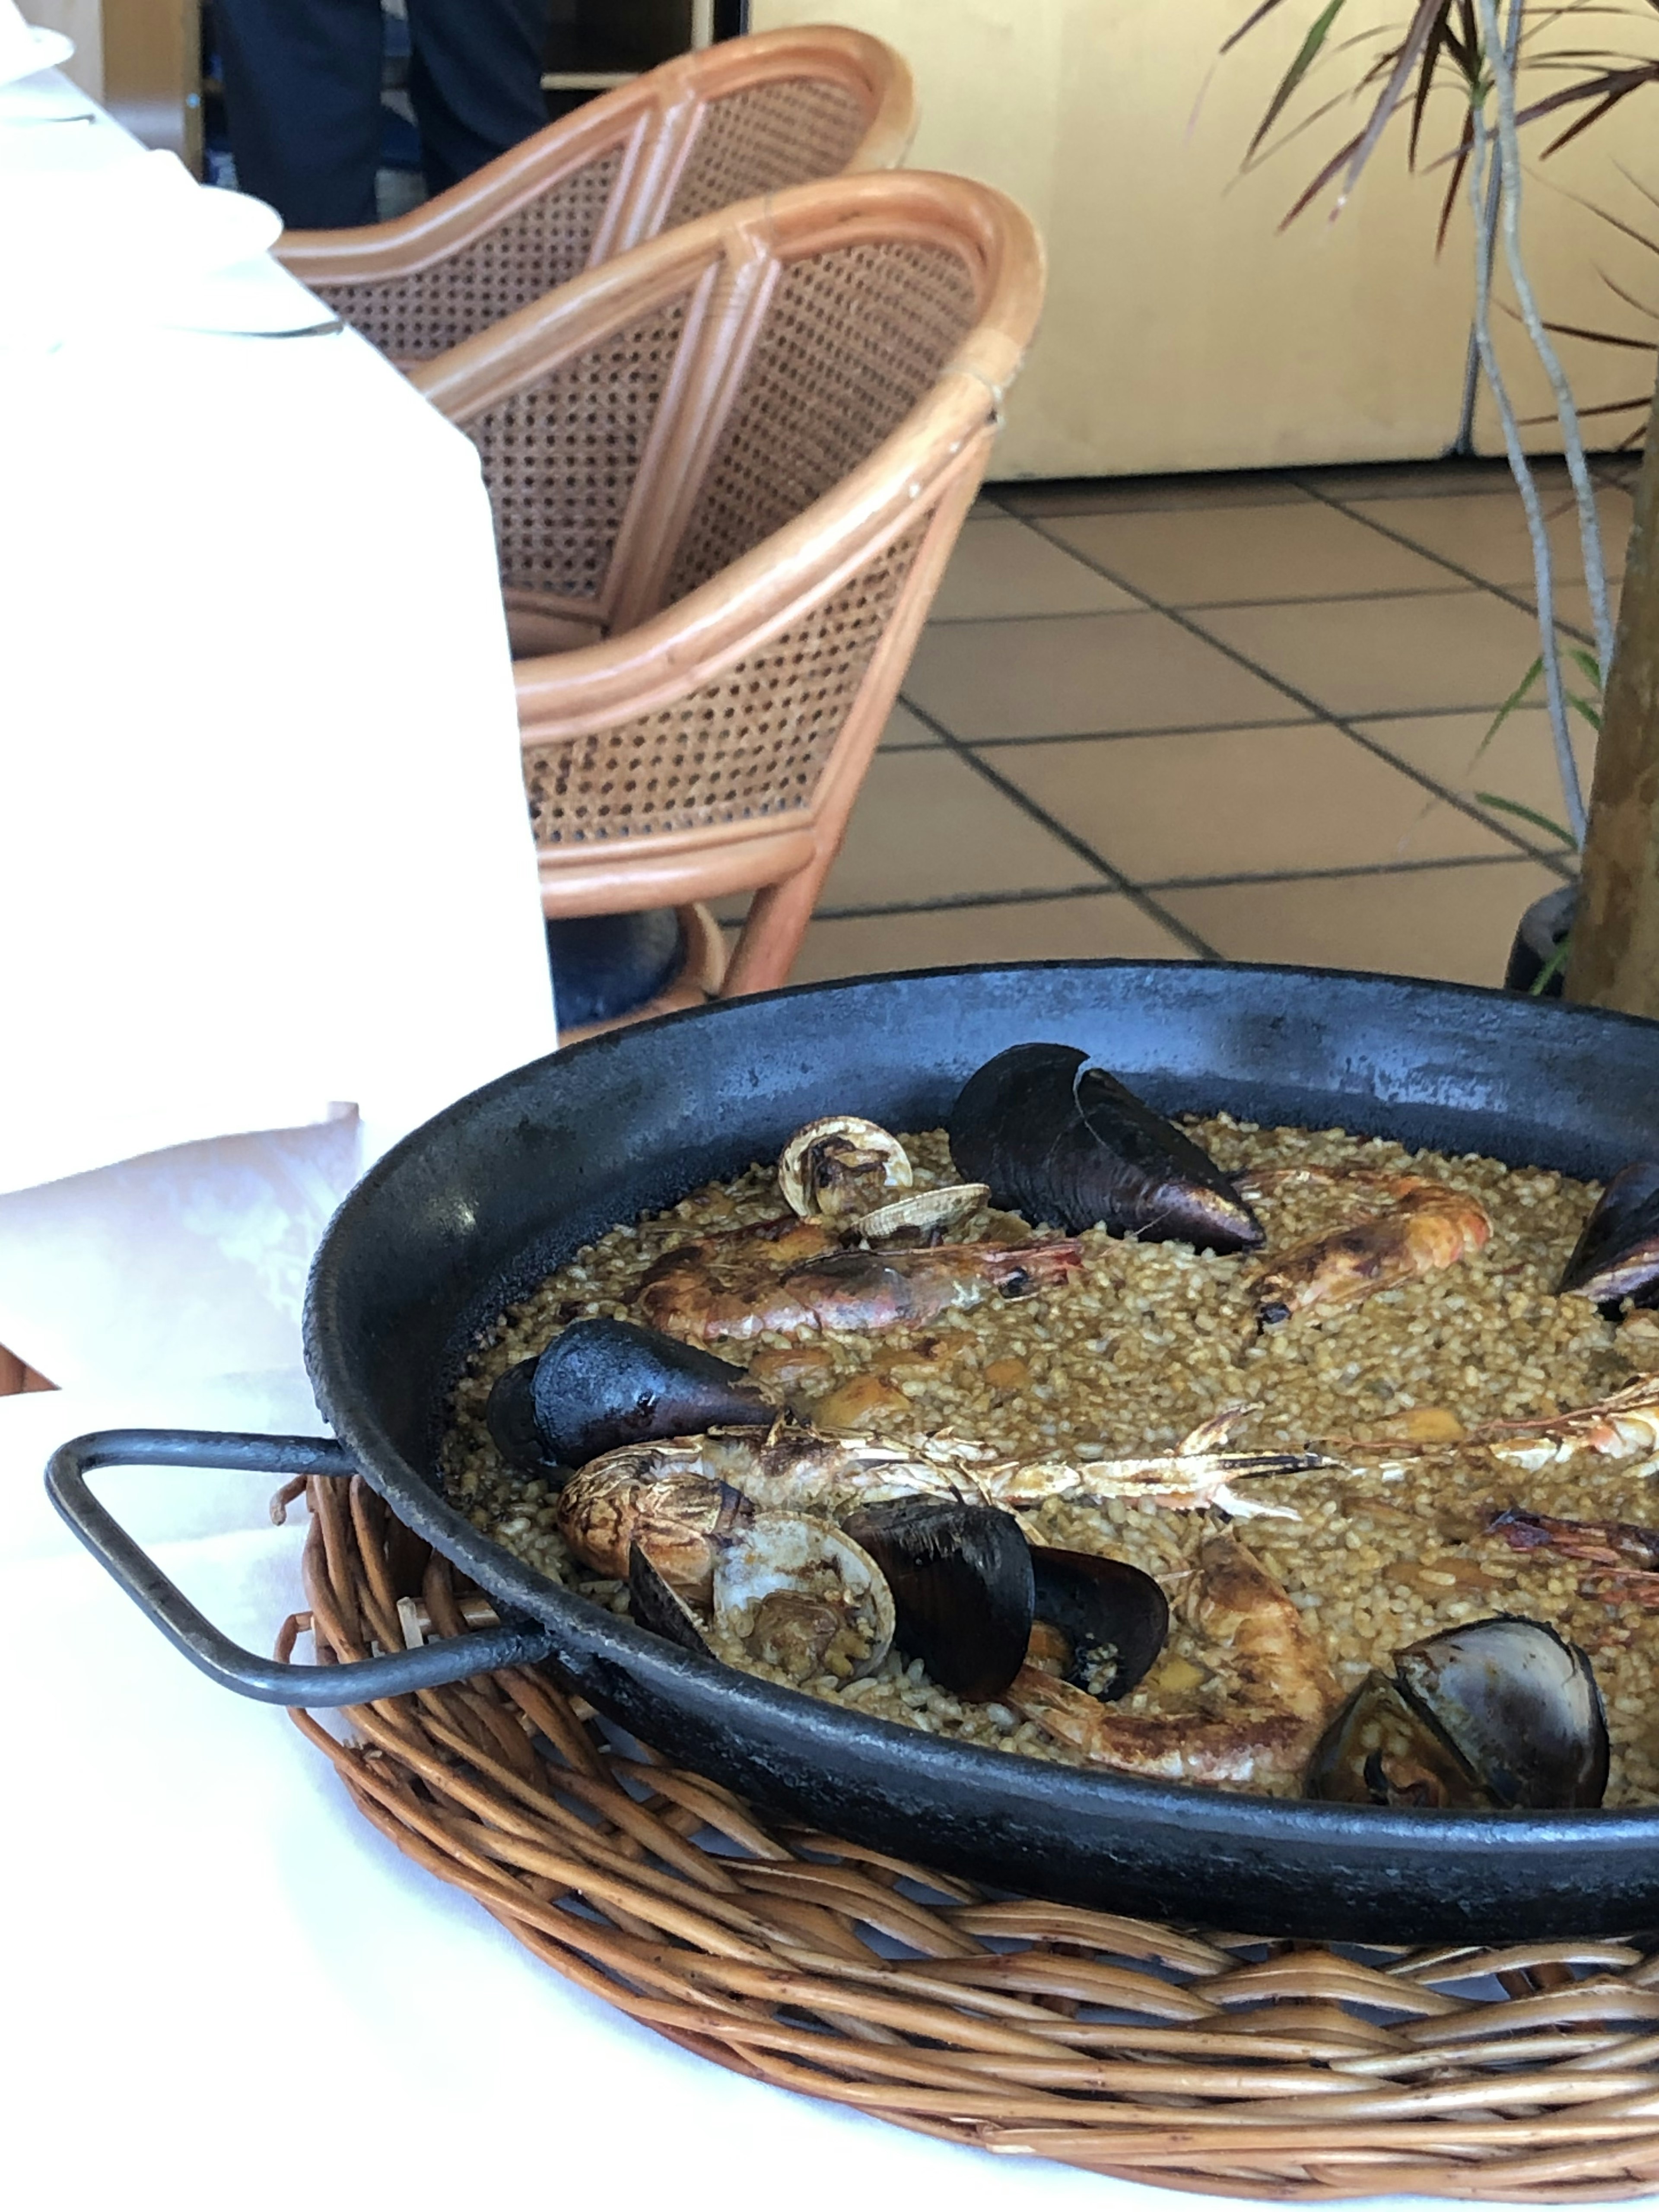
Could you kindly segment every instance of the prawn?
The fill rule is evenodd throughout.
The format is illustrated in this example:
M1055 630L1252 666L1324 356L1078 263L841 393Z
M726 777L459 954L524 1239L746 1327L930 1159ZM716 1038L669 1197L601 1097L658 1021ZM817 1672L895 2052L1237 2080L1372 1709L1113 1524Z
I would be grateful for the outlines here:
M1491 1235L1491 1219L1477 1201L1446 1186L1417 1176L1302 1167L1264 1171L1237 1179L1243 1195L1255 1200L1293 1182L1331 1183L1392 1200L1387 1211L1296 1244L1251 1281L1259 1327L1269 1326L1313 1308L1339 1309L1455 1264L1485 1246Z
M860 1333L925 1325L951 1310L974 1307L994 1297L1017 1300L1070 1279L1082 1265L1082 1246L1077 1240L1036 1240L1011 1247L973 1243L875 1250L847 1247L847 1231L823 1218L789 1217L750 1228L721 1232L671 1249L648 1270L635 1295L639 1312L650 1325L687 1342L740 1340L769 1332L788 1334L833 1329Z
M1221 1534L1205 1542L1183 1607L1191 1624L1209 1641L1224 1649L1240 1682L1237 1702L1229 1716L1128 1714L1048 1674L1028 1658L1001 1700L1050 1735L1094 1762L1136 1777L1262 1790L1294 1790L1341 1694L1331 1670L1284 1588L1231 1535Z

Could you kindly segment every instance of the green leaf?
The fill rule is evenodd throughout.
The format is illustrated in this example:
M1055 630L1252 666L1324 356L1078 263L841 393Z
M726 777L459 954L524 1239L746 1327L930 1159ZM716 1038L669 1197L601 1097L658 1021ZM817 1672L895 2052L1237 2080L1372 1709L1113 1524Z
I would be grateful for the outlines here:
M1569 648L1567 657L1594 687L1598 696L1601 690L1601 673L1599 662L1588 649L1580 645Z
M1297 90L1323 46L1336 17L1346 3L1346 0L1330 0L1309 29L1302 45L1274 93L1267 108L1251 140L1245 158L1247 161L1254 155Z
M1516 817L1559 839L1563 844L1571 848L1574 848L1575 842L1570 831L1559 823L1523 805L1496 794L1477 791L1474 795L1481 805Z
M1572 933L1570 928L1555 947L1551 957L1528 987L1528 995L1541 996L1565 966L1571 952Z
M1508 717L1523 703L1542 675L1543 664L1541 655L1534 660L1520 684L1498 709L1469 763L1471 770L1480 759Z

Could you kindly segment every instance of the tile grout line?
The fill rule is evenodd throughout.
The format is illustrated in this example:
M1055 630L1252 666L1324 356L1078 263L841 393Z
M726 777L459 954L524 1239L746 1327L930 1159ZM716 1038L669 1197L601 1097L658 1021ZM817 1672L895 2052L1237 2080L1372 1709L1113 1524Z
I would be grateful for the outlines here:
M1374 591L1288 594L1266 599L1206 600L1180 603L1189 612L1253 610L1283 605L1297 606L1449 596L1449 587L1438 583L1431 586L1400 587ZM985 614L929 617L929 629L1028 620L1073 621L1120 617L1143 611L1140 608L1098 607L1041 611L1032 613ZM1068 558L1084 565L1088 558L1061 540L1050 540ZM1466 588L1496 592L1510 588L1479 584Z
M1218 889L1243 886L1409 876L1478 867L1510 866L1521 864L1523 857L1510 852L1316 869L1300 869L1200 878L1158 878L1134 887L1150 892ZM940 912L969 911L981 908L1062 902L1081 898L1124 896L1117 886L1109 882L1005 892L968 892L933 900L826 907L815 910L813 921L848 921Z
M1365 735L1342 714L1320 706L1310 695L1271 673L1237 648L1210 633L1181 610L1169 606L1129 584L1097 559L1064 548L1106 579L1142 600L1147 610L1162 615L1301 707L1307 714L1337 729L1361 748L1408 777L1436 799L1507 840L1528 857L1540 860L1570 881L1565 871L1554 865L1547 855L1524 843L1517 836L1437 783L1425 773L1398 759ZM1027 520L1025 526L1047 544L1061 544L1037 522Z
M1523 597L1524 587L1513 587L1489 582L1447 556L1421 545L1371 516L1358 512L1358 507L1297 477L1292 477L1308 495L1322 505L1371 530L1387 540L1430 560L1452 574L1535 619L1537 611ZM1558 620L1556 627L1572 637L1591 642L1585 633L1574 625Z
M1216 961L1223 957L1203 939L1169 914L1079 836L1062 825L1018 787L980 758L933 714L902 690L900 702L935 733L950 754L965 762L974 772L1105 878L1108 886L1127 896L1130 902L1203 958Z

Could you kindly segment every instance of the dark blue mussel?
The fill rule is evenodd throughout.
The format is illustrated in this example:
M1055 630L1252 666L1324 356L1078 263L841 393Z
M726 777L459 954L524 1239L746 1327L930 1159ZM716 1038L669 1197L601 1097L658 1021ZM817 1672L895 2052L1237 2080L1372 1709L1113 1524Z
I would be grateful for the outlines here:
M1169 1606L1156 1580L1126 1562L1098 1555L1029 1545L1015 1517L998 1509L915 1496L863 1508L845 1518L844 1532L874 1559L887 1580L895 1605L895 1643L902 1654L921 1660L935 1683L964 1699L980 1703L1000 1696L1028 1659L1055 1670L1077 1686L1106 1700L1122 1696L1143 1677L1164 1647Z
M963 1177L988 1184L994 1203L1076 1234L1095 1224L1152 1242L1179 1239L1222 1253L1260 1245L1264 1233L1247 1205L1203 1150L1078 1048L1047 1042L1013 1047L987 1063L968 1079L951 1114L948 1127L951 1156Z
M1638 1306L1659 1305L1659 1164L1644 1160L1627 1165L1611 1179L1587 1221L1557 1286L1559 1293L1577 1292L1603 1306L1615 1307L1627 1299Z
M597 1318L574 1322L537 1359L520 1362L501 1377L486 1403L486 1423L499 1450L520 1470L550 1477L629 1443L696 1434L717 1426L770 1424L779 1412L739 1367L653 1330L614 1319Z
M844 1532L873 1558L888 1582L895 1606L895 1642L906 1656L920 1659L933 1680L953 1693L976 1702L994 1698L1008 1686L1024 1659L1035 1612L1032 1554L1015 1518L996 1509L917 1496L862 1508L845 1517Z
M1031 1657L1048 1660L1067 1681L1108 1703L1123 1697L1146 1676L1164 1650L1168 1634L1170 1608L1156 1579L1128 1563L1108 1556L1053 1547L1033 1549L1034 1618Z
M1441 1632L1395 1654L1394 1680L1374 1670L1334 1720L1312 1756L1306 1793L1315 1798L1401 1807L1548 1809L1601 1805L1609 1772L1609 1742L1602 1705L1589 1656L1544 1623L1503 1614Z

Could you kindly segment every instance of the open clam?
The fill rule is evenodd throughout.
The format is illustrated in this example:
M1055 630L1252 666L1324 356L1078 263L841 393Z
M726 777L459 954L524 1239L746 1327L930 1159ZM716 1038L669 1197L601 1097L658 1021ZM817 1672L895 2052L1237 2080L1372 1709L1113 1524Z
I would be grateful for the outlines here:
M1504 1614L1445 1631L1396 1653L1395 1680L1374 1673L1339 1714L1312 1756L1306 1786L1310 1796L1379 1804L1540 1809L1598 1806L1605 1792L1609 1766L1608 1735L1600 1696L1588 1656L1542 1622Z
M1616 1307L1627 1300L1638 1306L1659 1305L1659 1163L1641 1160L1626 1166L1611 1179L1588 1218L1557 1286L1559 1293L1575 1292L1604 1307Z
M1075 1047L1033 1042L1003 1052L971 1075L957 1098L948 1122L951 1155L960 1172L988 1184L994 1203L1076 1234L1098 1223L1113 1233L1156 1241L1178 1238L1222 1253L1259 1245L1263 1233L1249 1207L1202 1149Z
M844 1681L861 1678L878 1668L893 1642L895 1604L884 1576L866 1551L829 1519L805 1514L760 1513L720 1542L713 1577L711 1647L718 1656L742 1656L770 1666L799 1682L827 1674Z
M850 1225L869 1212L890 1203L899 1192L911 1188L914 1178L910 1162L900 1141L874 1122L853 1116L826 1116L804 1126L791 1137L780 1157L777 1175L781 1193L793 1211L804 1218L819 1216Z

